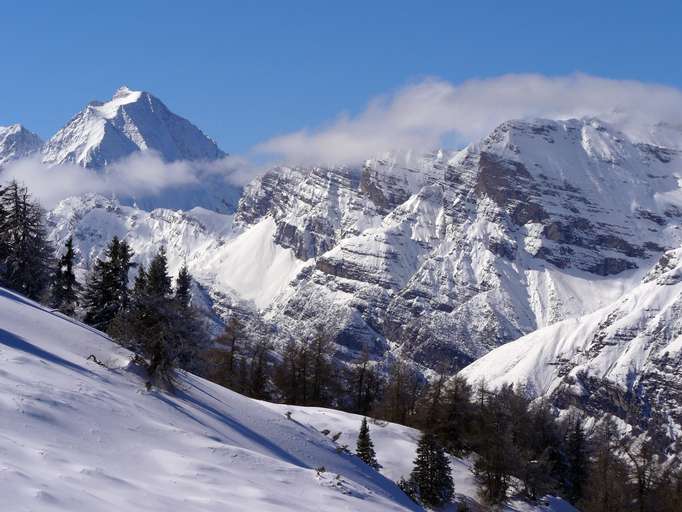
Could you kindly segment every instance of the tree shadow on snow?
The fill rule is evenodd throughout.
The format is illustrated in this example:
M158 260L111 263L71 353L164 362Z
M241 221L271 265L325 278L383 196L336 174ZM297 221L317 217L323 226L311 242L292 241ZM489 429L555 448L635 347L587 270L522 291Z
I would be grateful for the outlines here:
M205 403L198 400L181 389L176 390L175 398L189 404L194 408L203 413L222 423L247 439L262 447L273 456L281 459L293 465L310 469L309 465L273 442L263 435L253 430L221 411ZM222 433L203 422L194 415L179 404L163 394L159 393L158 398L189 418L206 428L210 428L216 432L217 435Z
M81 373L92 374L91 371L77 364L71 362L45 350L36 346L13 333L0 328L0 344L4 345L10 348L21 351L52 363Z

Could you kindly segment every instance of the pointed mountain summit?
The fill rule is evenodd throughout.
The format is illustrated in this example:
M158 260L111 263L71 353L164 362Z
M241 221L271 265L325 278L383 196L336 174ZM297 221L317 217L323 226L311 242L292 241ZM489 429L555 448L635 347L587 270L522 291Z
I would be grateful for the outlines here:
M124 86L118 89L110 101L106 102L93 101L77 114L44 145L43 152L43 162L51 164L72 163L91 168L101 168L137 151L146 150L157 151L165 161L190 160L215 160L225 156L213 140L206 136L202 131L187 120L171 112L159 99L147 92L131 90Z
M0 167L13 160L26 157L40 150L43 143L39 136L28 130L20 124L16 124L4 127L0 125Z

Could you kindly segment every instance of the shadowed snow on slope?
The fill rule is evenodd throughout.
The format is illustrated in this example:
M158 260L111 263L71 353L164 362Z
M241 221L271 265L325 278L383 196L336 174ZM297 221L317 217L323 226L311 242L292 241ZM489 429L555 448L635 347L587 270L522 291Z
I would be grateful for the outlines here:
M254 401L189 374L181 374L176 395L144 391L143 380L130 365L130 354L100 333L2 289L0 296L0 472L0 494L12 510L68 511L155 510L211 511L216 510L418 510L396 486L352 456L336 453L334 444L309 426L292 421ZM90 353L107 366L101 366L87 359ZM323 465L327 472L314 471Z

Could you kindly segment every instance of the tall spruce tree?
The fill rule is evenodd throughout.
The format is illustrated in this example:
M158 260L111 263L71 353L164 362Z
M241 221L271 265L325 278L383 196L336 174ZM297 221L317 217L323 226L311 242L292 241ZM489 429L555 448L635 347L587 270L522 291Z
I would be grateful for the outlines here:
M414 468L411 474L410 479L413 487L416 491L418 499L423 505L430 507L439 507L449 502L454 494L454 487L449 460L444 450L437 440L434 434L426 431L419 440L417 451L417 456L414 462Z
M344 375L344 382L347 390L349 406L352 412L364 415L368 414L378 396L380 396L383 381L378 371L370 361L367 346L365 345L359 357L345 368Z
M377 470L381 469L382 466L378 463L373 443L370 436L370 433L366 417L363 417L357 441L356 452L357 456L367 464Z
M592 457L588 472L588 477L583 489L583 499L579 502L580 509L589 512L606 512L627 510L632 501L628 493L628 487L630 483L629 472L629 467L620 454L620 434L616 423L612 416L606 415L596 427L590 438Z
M475 435L472 440L476 458L473 472L479 487L479 495L482 501L491 506L497 506L505 502L507 498L507 491L511 483L513 474L519 463L518 448L514 441L514 412L521 409L514 404L520 401L516 395L512 386L504 386L496 392L489 392L482 386L478 391L479 397L475 425Z
M575 417L566 436L566 456L567 460L566 483L565 485L567 496L572 503L577 503L583 498L583 490L587 479L588 467L588 453L585 433L583 427L581 417Z
M150 263L146 273L146 291L148 295L160 298L166 298L170 297L172 290L171 278L168 272L167 263L167 258L165 248L161 248Z
M183 264L176 279L175 293L175 297L179 304L184 307L188 307L191 299L191 288L192 278L185 263Z
M88 278L83 298L83 305L86 312L84 320L89 324L101 330L107 330L115 317L121 313L127 310L129 304L128 275L129 271L134 265L131 260L134 254L126 242L114 237L111 241L105 253L105 258L97 260Z
M0 283L35 300L42 299L49 286L53 260L53 249L47 238L42 207L31 196L27 188L12 180L8 186L0 190Z
M51 306L68 315L73 315L78 304L78 297L80 286L76 279L74 271L74 259L73 238L70 236L66 243L64 253L58 261L56 267L53 278L51 293Z

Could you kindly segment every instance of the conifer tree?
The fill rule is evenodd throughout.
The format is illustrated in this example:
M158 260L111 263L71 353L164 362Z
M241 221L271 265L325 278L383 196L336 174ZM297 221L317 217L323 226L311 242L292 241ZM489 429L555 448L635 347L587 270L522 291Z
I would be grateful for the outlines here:
M619 435L618 428L613 417L607 415L596 428L590 439L593 456L589 468L587 481L583 489L583 498L580 503L580 509L589 512L608 512L618 510L627 510L629 498L626 488L629 482L628 466L619 454Z
M184 307L188 307L191 299L191 288L192 278L185 263L181 268L176 279L175 293L175 297L179 304Z
M70 236L65 245L65 252L58 261L53 278L51 294L51 306L68 315L73 315L78 302L78 295L80 286L76 279L74 271L74 261L73 238Z
M572 503L576 503L581 500L583 493L583 489L587 479L588 463L588 456L586 442L586 438L581 419L577 416L573 421L570 429L566 437L566 451L567 465L566 486L567 495Z
M351 411L363 415L367 415L372 408L373 404L380 394L383 381L377 370L370 361L368 348L365 344L362 351L357 359L348 365L344 373L344 379L348 395L348 399Z
M143 264L141 264L138 269L138 272L135 278L133 286L133 304L137 303L146 293L147 281L147 273L145 268Z
M449 460L444 450L438 442L434 434L426 431L419 440L417 451L417 456L414 462L414 468L411 474L410 479L417 493L418 499L423 505L430 507L439 507L449 502L454 494L454 487Z
M127 241L121 240L119 244L117 253L114 256L112 269L115 274L114 280L118 294L118 299L120 306L120 310L125 311L129 305L129 275L130 269L136 266L132 261L134 254Z
M26 187L13 181L0 192L0 283L9 288L17 291L32 299L38 300L42 298L49 285L53 260L53 249L47 238L44 222L43 210L38 203L34 201Z
M107 330L115 317L121 313L127 310L129 304L128 277L128 272L134 265L131 261L133 253L126 241L121 241L115 236L111 241L105 253L105 258L97 260L87 280L85 292L83 296L83 303L86 313L84 318L85 322L101 330Z
M518 448L514 441L514 431L513 410L520 410L513 405L518 402L525 404L515 394L512 386L503 386L499 391L489 392L483 386L479 390L479 399L473 443L476 458L473 470L479 487L479 495L482 501L491 506L498 506L507 499L507 491L510 485L513 473L519 463Z
M165 249L161 249L154 257L147 268L141 267L134 283L130 307L119 314L112 325L111 334L129 348L143 357L149 374L148 386L157 385L163 387L172 388L175 368L179 367L192 370L194 350L198 342L203 336L203 325L189 305L180 304L176 299L171 286L171 278L168 272Z
M367 464L377 470L381 469L381 465L377 461L373 443L370 436L370 433L366 417L363 418L357 441L356 452L357 456Z
M165 298L169 297L172 291L171 280L167 267L167 256L164 248L161 248L151 261L146 273L146 291L148 295L160 298Z

